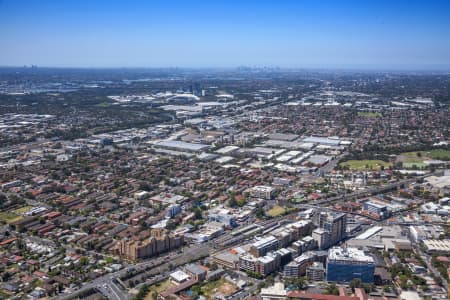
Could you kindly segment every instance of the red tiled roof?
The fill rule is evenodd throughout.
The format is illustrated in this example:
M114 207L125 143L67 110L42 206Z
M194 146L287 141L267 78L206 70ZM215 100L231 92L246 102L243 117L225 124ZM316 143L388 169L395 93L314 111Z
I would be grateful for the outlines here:
M43 216L46 217L50 219L54 218L61 215L61 212L56 211L52 211L48 213Z
M33 274L34 275L42 278L47 277L47 274L43 272L39 271L34 271Z
M438 256L436 259L441 262L450 262L449 258L444 256Z
M14 262L18 262L23 260L23 256L16 256L18 255L14 256L14 260L13 258Z
M15 241L16 240L18 239L16 237L12 237L14 238L7 239L0 242L0 246L4 246Z

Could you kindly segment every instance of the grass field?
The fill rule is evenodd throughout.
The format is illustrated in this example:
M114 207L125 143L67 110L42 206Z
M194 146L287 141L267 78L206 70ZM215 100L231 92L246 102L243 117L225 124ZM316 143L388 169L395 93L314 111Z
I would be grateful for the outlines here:
M381 160L350 160L340 164L340 166L345 167L347 166L349 169L354 170L377 170L381 168L381 166L384 166L384 168L388 168L393 165L391 164L393 163L383 161Z
M280 206L276 205L271 208L271 209L267 211L267 215L268 215L272 217L276 217L284 214L285 212L286 214L286 209Z
M152 292L155 292L159 294L161 292L173 286L173 283L168 279L164 281L162 281L149 287L149 293L146 295L145 300L152 300Z
M397 161L400 161L404 163L423 163L424 158L419 157L417 156L409 155L409 153L405 155L404 153L398 156L397 157Z
M18 209L14 210L14 213L21 215L27 212L33 208L32 206L25 206L23 207L22 207Z
M95 105L97 106L95 107L104 107L102 108L110 107L111 105L111 103L107 102L103 102Z
M8 212L0 212L0 222L9 224L18 220L22 219L22 217L16 214Z
M220 293L226 296L230 295L236 292L237 290L236 286L229 282L224 279L219 279L219 280L207 283L201 287L202 295L206 297L208 299L213 299L214 294L216 293Z
M382 116L381 113L375 112L359 112L356 114L360 117L372 117L370 118L376 117L380 117Z
M450 159L450 150L444 149L435 149L428 152L430 153L429 156L433 159L449 161Z
M427 151L423 151L409 152L401 153L400 155L407 157L409 159L417 161L422 161L425 159L445 160L446 161L450 160L450 150L444 149L432 149L434 150Z

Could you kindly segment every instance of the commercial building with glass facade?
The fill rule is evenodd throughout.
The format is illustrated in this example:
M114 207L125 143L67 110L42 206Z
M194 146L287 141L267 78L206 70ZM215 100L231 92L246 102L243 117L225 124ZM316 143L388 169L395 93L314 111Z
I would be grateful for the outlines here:
M354 279L360 279L364 283L372 283L374 279L375 264L373 258L367 255L363 251L356 248L348 248L332 247L329 251L326 269L327 277L327 281L336 282L349 282Z

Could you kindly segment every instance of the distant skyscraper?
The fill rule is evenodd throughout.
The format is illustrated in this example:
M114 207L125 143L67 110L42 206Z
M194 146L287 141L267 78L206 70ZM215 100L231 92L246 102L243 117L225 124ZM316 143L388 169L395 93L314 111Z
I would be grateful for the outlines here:
M195 95L199 96L201 93L201 88L199 83L195 83L194 86L194 91L193 91Z

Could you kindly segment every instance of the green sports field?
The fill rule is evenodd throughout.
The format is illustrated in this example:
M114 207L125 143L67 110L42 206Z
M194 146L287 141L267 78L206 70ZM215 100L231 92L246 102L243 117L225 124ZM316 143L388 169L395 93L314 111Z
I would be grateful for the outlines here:
M392 163L383 161L381 160L350 160L340 163L341 168L342 167L347 167L352 170L378 170L383 166L384 168L388 168L392 166Z

